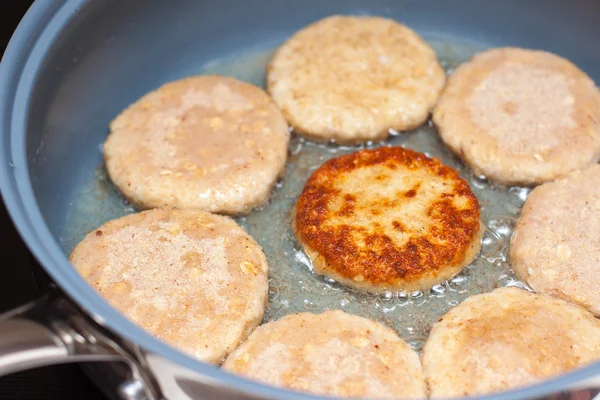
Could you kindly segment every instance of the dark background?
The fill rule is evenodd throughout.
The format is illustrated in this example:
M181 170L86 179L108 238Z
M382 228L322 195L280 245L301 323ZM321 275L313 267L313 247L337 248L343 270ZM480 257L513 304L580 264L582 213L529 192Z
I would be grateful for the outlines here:
M0 235L2 242L3 257L0 263L0 313L32 300L39 296L44 292L46 285L49 280L43 270L30 254L15 229L0 199ZM73 364L41 368L11 375L0 379L0 399L39 400L77 399L94 400L106 400L79 367ZM14 30L32 2L28 0L2 0L0 4L0 54L2 54Z

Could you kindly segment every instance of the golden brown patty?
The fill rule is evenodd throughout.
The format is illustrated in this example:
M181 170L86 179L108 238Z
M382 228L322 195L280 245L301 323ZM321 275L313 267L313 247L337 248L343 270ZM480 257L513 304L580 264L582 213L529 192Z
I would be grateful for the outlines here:
M84 279L112 305L135 323L162 340L206 362L218 363L245 338L261 321L266 304L268 287L266 259L259 245L230 218L195 210L154 209L114 220L89 233L73 250L70 260Z
M439 398L481 395L532 384L587 364L600 358L600 321L585 309L548 296L532 294L524 290L515 288L501 288L486 294L473 296L451 310L434 325L424 346L421 358L432 398Z
M229 77L205 75L191 77L168 83L144 96L121 113L110 125L110 134L104 145L106 166L111 179L126 197L138 207L143 209L166 206L181 208L197 208L207 211L230 214L244 213L265 202L285 164L289 134L285 119L266 93L258 87Z
M526 282L538 292L559 297L587 308L597 316L600 315L600 165L595 165L584 170L575 172L564 178L538 186L528 197L516 226L510 248L511 265L518 277Z
M315 271L329 276L348 285L372 291L399 290L416 290L432 286L436 283L451 277L472 261L480 249L480 210L478 202L466 181L453 169L420 153L400 147L382 147L372 150L365 150L329 160L313 173L300 195L295 210L294 227L297 238L312 261Z
M392 20L380 17L332 16L316 22L297 32L277 50L268 68L267 80L269 92L290 123L298 132L315 140L325 141L332 139L342 144L387 138L390 127L397 130L409 130L425 122L445 83L445 74L438 61L434 50L416 33L407 27Z
M600 92L589 77L569 61L552 53L514 48L500 48L489 50L476 55L468 62L458 67L451 76L433 112L433 120L438 128L443 141L475 171L501 183L533 185L552 180L593 163L600 157Z
M261 326L234 352L229 356L223 365L224 369L271 385L326 395L380 399L386 398L426 398L426 387L417 353L401 340L393 330L379 323L336 310L319 314L301 313L288 316Z

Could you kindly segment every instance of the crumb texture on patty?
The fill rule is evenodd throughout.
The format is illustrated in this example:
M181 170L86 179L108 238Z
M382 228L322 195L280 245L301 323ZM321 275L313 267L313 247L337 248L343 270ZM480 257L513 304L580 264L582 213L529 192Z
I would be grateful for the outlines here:
M582 306L593 312L596 316L600 316L600 232L600 165L596 165L581 171L577 171L562 179L541 185L534 189L527 199L516 225L510 248L510 258L512 267L519 278L526 282L538 292L559 297Z
M243 344L229 356L223 365L225 370L271 385L317 394L347 397L389 398L426 398L426 387L418 355L389 328L373 321L336 310L317 314L303 313L290 315L257 328Z
M365 150L328 160L309 178L296 204L294 222L294 228L297 238L312 261L315 271L351 286L376 292L388 290L417 290L429 287L452 276L473 260L480 248L481 229L479 204L467 182L460 177L457 171L426 155L400 147L381 147L370 150Z
M512 184L534 185L553 180L597 161L600 156L600 92L590 78L571 62L552 53L514 48L499 48L485 51L476 55L469 61L459 66L451 76L433 112L433 119L444 142L475 171L501 183Z
M140 213L129 215L109 222L88 234L73 250L70 260L82 277L114 307L135 323L161 340L201 360L217 364L244 339L261 321L267 301L267 262L260 246L230 218L194 210L154 209Z
M104 145L104 153L107 170L111 179L126 197L140 209L167 206L182 208L198 208L206 211L230 214L245 213L266 201L272 188L285 165L289 133L285 119L266 93L256 86L227 77L211 75L191 77L168 83L144 96L121 113L110 125L110 133Z
M438 398L482 395L533 384L590 363L600 358L600 321L585 309L545 295L533 294L519 288L499 288L490 293L470 297L458 306L452 309L434 325L424 346L421 358L432 398Z
M332 139L340 143L353 143L370 140L383 139L388 136L389 129L404 130L412 129L425 122L445 83L445 73L439 63L435 52L420 36L406 26L389 19L379 17L333 16L316 22L297 32L278 49L268 67L267 78L268 90L292 126L301 134L315 140L325 141Z

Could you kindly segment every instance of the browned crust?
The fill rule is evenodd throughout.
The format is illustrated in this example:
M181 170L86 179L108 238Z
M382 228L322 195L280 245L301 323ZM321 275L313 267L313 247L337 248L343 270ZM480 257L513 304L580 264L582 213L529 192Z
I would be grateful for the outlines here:
M431 279L443 275L442 279L446 279L461 269L465 260L469 263L479 250L480 226L480 209L478 201L465 180L460 177L457 171L421 153L400 147L382 147L372 150L364 150L327 161L309 178L297 202L294 219L294 226L297 237L314 261L326 264L325 268L334 271L343 281L362 280L376 286L404 288L412 287L424 278ZM377 165L383 165L392 171L401 167L411 170L424 169L452 184L453 188L438 200L428 205L427 215L434 223L425 231L420 234L411 234L405 245L399 246L386 235L377 231L369 233L362 227L346 225L325 225L330 215L329 204L340 195L340 190L334 188L333 182L341 175L355 169ZM360 204L351 196L345 196L338 215L351 215ZM454 206L453 197L462 196L466 201L466 206L461 211ZM381 212L385 212L386 208L397 206L396 201L392 199L384 202ZM354 241L355 232L365 237L364 246ZM411 197L419 187L398 194L398 199L402 196ZM392 225L399 230L403 229L403 221L393 221ZM449 275L446 269L460 264L461 268L455 269Z

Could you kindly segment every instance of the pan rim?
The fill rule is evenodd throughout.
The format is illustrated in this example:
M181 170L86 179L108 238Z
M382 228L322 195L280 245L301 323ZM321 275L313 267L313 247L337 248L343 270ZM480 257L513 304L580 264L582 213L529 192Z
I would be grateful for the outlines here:
M216 383L225 391L234 390L262 398L295 399L314 399L322 397L274 388L226 373L216 367L194 359L172 348L135 325L113 308L88 286L71 265L50 231L37 204L29 174L25 144L29 104L32 90L36 83L35 78L46 55L63 29L90 0L37 0L31 7L19 25L7 47L0 65L0 128L2 133L0 155L0 189L4 202L19 233L34 256L57 284L86 312L97 322L150 352L199 374L212 385ZM563 390L600 373L600 360L590 365L538 384L493 395L478 397L482 399L507 400L538 397Z

